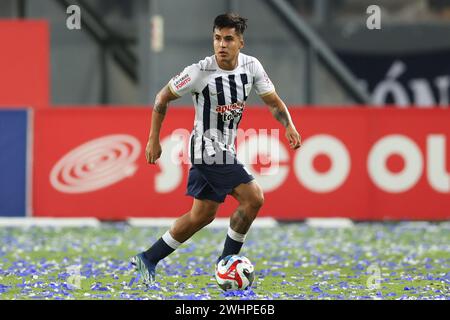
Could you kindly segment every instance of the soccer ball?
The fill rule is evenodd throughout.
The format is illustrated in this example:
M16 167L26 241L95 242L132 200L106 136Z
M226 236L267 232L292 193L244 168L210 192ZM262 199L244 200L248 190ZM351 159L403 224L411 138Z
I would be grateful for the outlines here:
M216 280L220 288L225 291L234 290L244 290L251 286L254 280L254 267L250 260L244 256L234 255L228 255L218 262L216 266L215 275Z

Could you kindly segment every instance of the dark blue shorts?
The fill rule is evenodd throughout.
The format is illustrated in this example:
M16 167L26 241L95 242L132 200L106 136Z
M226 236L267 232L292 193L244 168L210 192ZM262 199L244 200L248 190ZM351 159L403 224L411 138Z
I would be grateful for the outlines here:
M253 180L254 178L244 167L240 162L230 164L193 164L189 172L187 190L186 194L198 199L202 200L206 199L221 203L225 200L226 196L231 193L234 188L243 183L247 183Z

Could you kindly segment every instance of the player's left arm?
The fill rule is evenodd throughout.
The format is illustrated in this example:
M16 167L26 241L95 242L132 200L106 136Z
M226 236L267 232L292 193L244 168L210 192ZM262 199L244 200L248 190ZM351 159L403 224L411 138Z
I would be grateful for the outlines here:
M301 136L297 131L291 117L286 105L285 104L275 91L274 92L261 96L261 99L268 105L271 112L275 119L279 121L286 129L285 135L289 142L291 149L298 149L301 145Z

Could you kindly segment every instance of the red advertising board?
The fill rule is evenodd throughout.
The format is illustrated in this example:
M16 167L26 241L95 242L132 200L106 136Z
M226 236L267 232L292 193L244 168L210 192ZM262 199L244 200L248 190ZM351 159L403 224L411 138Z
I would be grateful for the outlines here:
M358 220L417 220L450 219L450 187L449 160L450 114L449 110L387 109L323 109L291 108L291 115L303 138L303 146L297 150L290 150L282 128L266 108L248 108L241 123L237 144L238 154L265 191L265 200L260 216L270 216L281 219L296 220L311 217L346 217ZM59 217L93 216L105 219L123 219L129 217L176 217L190 210L193 199L185 195L189 165L187 160L188 134L192 127L194 115L193 108L170 108L164 123L161 136L163 155L156 166L147 165L144 154L151 118L151 108L75 108L39 110L35 112L33 202L34 215ZM237 203L230 195L217 215L226 218L236 207Z
M0 106L13 107L22 107L26 106L39 107L48 106L49 102L49 44L49 27L47 21L19 20L0 20L0 37L1 41L0 60Z

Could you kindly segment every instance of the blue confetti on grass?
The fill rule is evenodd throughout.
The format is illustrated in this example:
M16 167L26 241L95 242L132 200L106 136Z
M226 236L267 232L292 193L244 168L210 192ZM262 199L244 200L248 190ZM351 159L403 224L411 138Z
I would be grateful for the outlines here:
M311 290L314 292L318 293L322 293L323 292L320 288L319 286L313 285L312 287L311 285Z
M157 271L162 283L151 287L146 287L133 275L133 271L128 262L130 256L160 236L160 229L151 228L145 229L111 226L97 230L86 230L91 233L84 238L82 231L73 231L71 235L58 228L32 228L26 232L0 230L1 247L0 252L0 298L61 299L77 298L100 299L208 299L221 298L241 300L252 299L360 299L386 298L409 299L448 299L448 285L450 281L450 260L448 256L437 258L427 256L427 250L450 252L445 236L448 229L431 233L424 232L424 228L410 227L403 225L361 224L345 233L338 230L314 229L301 224L280 227L282 246L269 240L277 230L259 230L260 235L252 232L242 251L255 263L255 283L251 293L222 293L213 279L214 262L218 253L213 248L222 245L223 237L209 234L183 245L192 249L177 251L161 262ZM368 266L376 264L382 271L383 290L367 294L365 282L370 274ZM88 296L68 284L71 273L66 271L68 266L79 266L84 288L88 288ZM392 284L403 284L401 293L392 291ZM59 254L66 249L65 257L52 259L53 255ZM7 283L11 277L22 277L19 282ZM311 276L317 283L311 287L307 282ZM439 235L440 242L431 239L431 234ZM35 252L45 252L45 258L36 256ZM419 243L422 249L422 255L416 252ZM420 284L415 281L429 281L429 285ZM134 235L132 239L126 238L130 233ZM379 235L377 242L370 242ZM2 241L9 236L10 242ZM19 250L21 254L13 254Z

